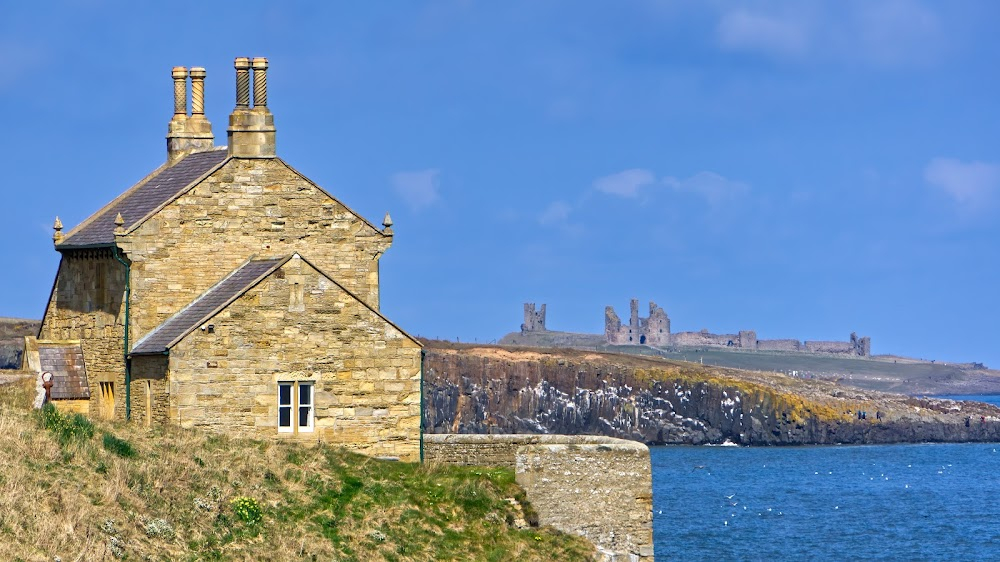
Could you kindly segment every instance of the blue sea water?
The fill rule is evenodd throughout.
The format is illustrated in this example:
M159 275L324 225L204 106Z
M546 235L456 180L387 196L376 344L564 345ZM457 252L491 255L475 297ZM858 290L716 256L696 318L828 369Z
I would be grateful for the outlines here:
M767 448L685 446L651 447L654 495L654 546L657 560L748 560L1000 560L1000 444L905 444L901 445L823 446ZM998 404L1000 397L974 398Z

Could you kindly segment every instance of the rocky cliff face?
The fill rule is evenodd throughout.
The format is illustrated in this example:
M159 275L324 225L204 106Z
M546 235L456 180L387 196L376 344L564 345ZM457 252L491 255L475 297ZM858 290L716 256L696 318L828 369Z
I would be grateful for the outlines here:
M944 441L1000 441L1000 409L978 403L925 399L853 389L824 381L807 381L777 374L706 367L694 364L570 350L544 352L488 347L462 346L437 347L432 341L425 360L425 421L428 433L543 433L607 435L655 444L693 444L730 442L749 445L770 445Z
M40 322L33 320L29 320L0 317L0 369L16 369L21 366L24 344L24 336L37 334Z

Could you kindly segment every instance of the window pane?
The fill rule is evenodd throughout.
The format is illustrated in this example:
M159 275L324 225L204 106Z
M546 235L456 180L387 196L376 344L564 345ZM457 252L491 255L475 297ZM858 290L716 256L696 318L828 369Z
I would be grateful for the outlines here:
M299 388L299 405L312 405L312 385L300 383Z
M307 428L310 424L310 419L311 407L305 406L299 408L299 428Z
M290 406L292 397L292 385L289 383L279 383L279 405L286 405Z
M291 406L284 406L279 408L279 427L291 427Z

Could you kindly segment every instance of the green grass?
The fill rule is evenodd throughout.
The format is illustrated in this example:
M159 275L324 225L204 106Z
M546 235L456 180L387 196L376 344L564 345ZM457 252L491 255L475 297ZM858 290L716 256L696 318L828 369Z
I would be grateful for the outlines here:
M129 560L327 560L347 561L501 560L553 561L592 560L593 547L582 539L545 528L516 529L512 522L522 517L531 521L533 512L509 469L421 465L377 460L330 447L234 438L172 427L146 429L133 425L106 423L51 411L29 412L31 393L14 385L0 386L0 479L0 559Z

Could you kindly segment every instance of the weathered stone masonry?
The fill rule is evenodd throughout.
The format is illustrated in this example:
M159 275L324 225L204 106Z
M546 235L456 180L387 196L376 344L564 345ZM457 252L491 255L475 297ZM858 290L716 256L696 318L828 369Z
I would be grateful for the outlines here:
M582 535L595 544L606 562L653 561L651 464L648 447L639 443L600 436L576 435L541 435L521 434L499 435L438 434L425 436L425 458L430 462L472 465L502 466L514 469L517 481L525 490L529 500L539 515L539 522L569 533Z

